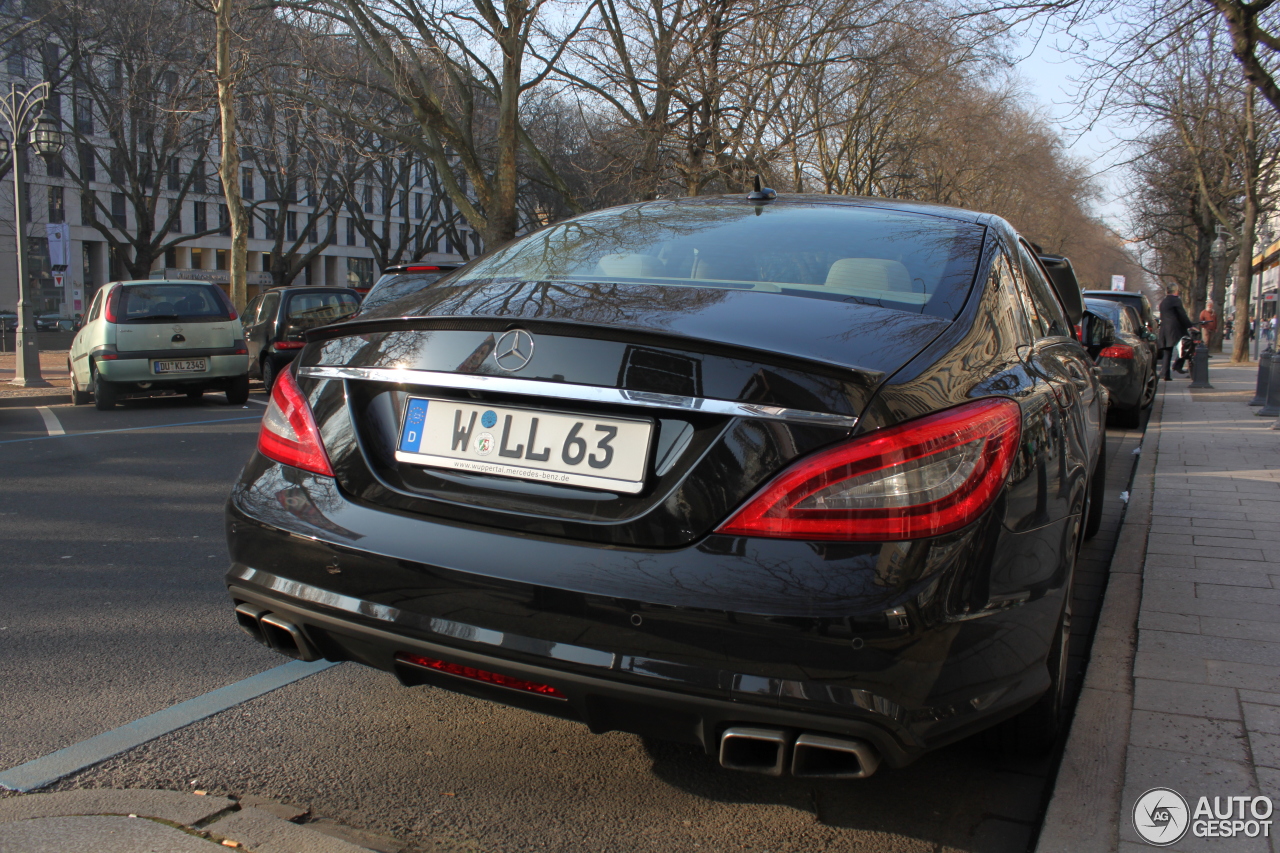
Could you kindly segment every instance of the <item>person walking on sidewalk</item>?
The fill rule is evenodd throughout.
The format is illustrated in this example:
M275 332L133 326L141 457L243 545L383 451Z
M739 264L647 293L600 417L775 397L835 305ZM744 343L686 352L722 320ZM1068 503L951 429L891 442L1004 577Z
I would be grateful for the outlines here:
M1212 303L1207 302L1204 309L1199 314L1200 325L1203 335L1202 341L1206 347L1211 343L1213 334L1217 327L1217 316L1214 310Z
M1174 360L1174 353L1179 347L1181 339L1194 324L1189 317L1178 294L1179 290L1177 283L1171 283L1166 288L1167 294L1159 305L1159 311L1161 324L1158 343L1161 351L1161 370L1164 381L1171 380L1170 370L1171 362L1174 370L1180 373L1185 373L1184 360L1180 357Z

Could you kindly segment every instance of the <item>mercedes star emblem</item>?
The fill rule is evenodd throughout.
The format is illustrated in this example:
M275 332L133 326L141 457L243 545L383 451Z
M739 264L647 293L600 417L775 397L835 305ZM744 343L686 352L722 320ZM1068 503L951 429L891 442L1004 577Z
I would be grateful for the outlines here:
M515 329L507 332L500 337L494 349L494 361L503 370L509 372L516 372L523 368L531 361L534 351L534 343L533 336L528 332L522 329Z

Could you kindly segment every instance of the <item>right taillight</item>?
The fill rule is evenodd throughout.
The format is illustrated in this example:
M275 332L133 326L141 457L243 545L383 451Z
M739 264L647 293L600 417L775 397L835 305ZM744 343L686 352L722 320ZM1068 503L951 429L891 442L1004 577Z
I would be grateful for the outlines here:
M1134 349L1126 345L1113 345L1102 349L1099 354L1098 358L1111 358L1132 360L1134 357Z
M928 537L954 531L972 522L994 502L1007 476L1020 440L1021 412L1017 403L1000 397L976 401L868 434L805 458L775 479L718 529L719 533L776 538L851 541L893 541Z
M258 451L276 461L327 477L334 476L311 411L290 370L281 372L273 387L270 403L263 418L258 438Z

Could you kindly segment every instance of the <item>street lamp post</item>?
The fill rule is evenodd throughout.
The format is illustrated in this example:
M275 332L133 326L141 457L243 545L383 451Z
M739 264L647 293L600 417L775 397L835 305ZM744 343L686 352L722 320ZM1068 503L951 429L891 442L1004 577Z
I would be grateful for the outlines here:
M27 240L24 204L25 196L26 147L29 143L41 155L47 158L60 152L62 145L61 133L56 119L48 115L38 116L48 96L50 84L45 81L24 91L15 84L8 95L0 98L0 114L8 124L12 142L0 132L0 158L11 167L14 178L14 219L18 292L18 325L16 335L16 374L12 384L23 386L49 386L41 375L37 337L30 296L30 282L27 275Z

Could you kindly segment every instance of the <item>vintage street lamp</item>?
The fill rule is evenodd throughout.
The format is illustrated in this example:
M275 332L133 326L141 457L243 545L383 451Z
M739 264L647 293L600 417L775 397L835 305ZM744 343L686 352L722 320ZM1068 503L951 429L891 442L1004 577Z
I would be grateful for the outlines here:
M16 337L16 374L12 383L21 386L48 386L41 376L37 338L30 296L31 283L27 274L27 244L25 198L26 149L29 143L43 157L58 155L62 147L62 137L56 117L46 114L37 118L49 94L50 83L44 82L24 90L14 84L7 96L0 97L0 114L8 125L8 139L0 126L0 151L5 165L10 166L14 179L14 219L18 292L18 325Z

